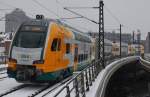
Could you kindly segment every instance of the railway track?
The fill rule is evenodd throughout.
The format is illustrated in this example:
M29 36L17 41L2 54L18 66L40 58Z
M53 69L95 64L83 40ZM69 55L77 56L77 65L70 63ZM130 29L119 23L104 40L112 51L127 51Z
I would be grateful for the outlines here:
M0 72L0 81L6 78L8 78L7 73L8 72Z
M35 97L41 93L47 90L48 90L46 93L45 93L41 96L40 97L44 97L49 94L58 88L59 87L65 84L67 82L72 78L72 76L65 79L62 81L58 83L53 85L49 85L37 91L38 91L32 94L31 94L31 96L28 96L28 97ZM48 90L49 89L49 90Z
M48 91L41 96L42 97L44 97L51 93L51 92L55 90L59 87L63 85L67 82L73 77L71 76L72 77L67 78L59 83Z
M40 89L36 90L35 88L35 90L32 94L28 94L30 95L26 97L35 97L39 95L40 94L41 94L43 95L39 97L44 97L52 92L58 88L63 85L72 78L72 77L73 76L69 77L58 83L53 84L49 85L51 84L45 85L44 84L41 88L40 86ZM13 88L1 94L0 93L0 97L3 97L8 95L12 95L12 97L14 92L16 94L17 91L21 90L25 91L22 89L30 87L29 88L31 87L32 89L34 85L35 86L36 85L22 84L24 85L20 85Z
M7 91L4 93L0 94L0 97L2 97L12 93L23 88L27 87L29 85L24 84L23 85L17 86L8 91Z

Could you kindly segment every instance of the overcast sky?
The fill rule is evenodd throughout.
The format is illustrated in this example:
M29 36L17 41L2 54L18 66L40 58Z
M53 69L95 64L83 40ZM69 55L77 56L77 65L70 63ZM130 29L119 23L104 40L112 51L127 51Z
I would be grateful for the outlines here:
M147 34L150 30L150 5L150 0L104 0L105 8L104 6L105 24L105 31L110 31L114 30L119 31L115 29L118 29L119 27L119 22L124 25L123 28L123 33L132 33L133 30L137 31L139 28L142 34L142 39L146 39L145 38ZM0 0L0 9L11 9L9 10L0 10L0 17L3 17L5 14L11 12L16 6L16 8L20 8L25 11L28 16L33 17L37 14L42 14L46 16L44 17L51 18L58 18L63 17L67 18L76 16L64 10L63 11L63 7L74 7L78 6L82 7L89 7L98 6L98 0L36 0L37 1L41 3L44 6L49 9L49 11L44 8L40 6L35 2L34 3L35 0ZM98 25L92 23L84 19L75 19L73 20L66 20L67 23L85 32L90 31L94 31L94 32L98 31ZM98 10L94 9L84 9L80 10L76 9L72 9L75 11L79 13L96 21L98 21ZM4 31L4 21L0 21L0 31ZM111 11L111 15L110 13ZM57 17L56 15L57 13Z

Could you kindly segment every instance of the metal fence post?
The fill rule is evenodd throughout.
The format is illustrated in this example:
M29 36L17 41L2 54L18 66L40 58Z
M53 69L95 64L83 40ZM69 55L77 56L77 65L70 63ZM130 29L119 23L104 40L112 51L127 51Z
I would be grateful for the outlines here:
M82 85L81 89L82 97L86 97L85 93L84 80L84 72L82 72L81 77L81 85Z
M99 65L99 61L97 61L97 68L98 66L97 71L97 77L99 73L102 67L103 66Z
M89 84L88 79L87 70L85 70L86 83L86 91L89 91Z
M96 74L97 69L96 68L96 60L94 63L94 73L95 77L94 75L95 79L97 77Z
M70 97L70 93L69 86L66 86L67 92L67 93L66 97Z
M96 77L97 77L99 69L99 65L97 60L95 63L96 67Z
M89 85L91 86L92 85L91 76L91 66L93 65L89 66Z
M78 81L76 76L75 80L75 84L76 96L74 97L79 97L79 93L78 86Z
M95 77L94 72L94 61L92 64L92 81L95 81L95 78L94 75Z

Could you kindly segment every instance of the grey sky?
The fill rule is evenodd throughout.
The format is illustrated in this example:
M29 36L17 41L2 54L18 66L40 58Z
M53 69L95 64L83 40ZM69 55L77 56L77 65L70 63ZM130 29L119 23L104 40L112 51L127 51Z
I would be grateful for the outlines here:
M150 14L149 10L150 8L149 3L150 5L150 0L104 0L104 1L106 8L104 8L105 10L105 22L106 28L105 26L106 31L110 31L113 29L118 29L119 25L119 23L110 15L106 9L107 8L118 18L120 22L124 25L123 30L124 33L130 33L134 30L140 29L142 34L142 39L144 39L147 34L148 31L150 31L150 26L149 28L150 22ZM59 17L69 17L76 16L72 14L62 9L64 8L61 7L68 6L98 6L98 0L36 0L52 11L59 15ZM53 18L58 18L57 16L48 11L41 7L32 0L0 0L0 9L2 8L11 9L14 7L17 7L22 9L31 17L32 17L37 14L43 14L46 16L44 17ZM67 21L68 25L69 23L73 26L78 28L86 32L89 31L98 31L98 26L86 20L82 19L76 19L74 20L69 20ZM88 17L97 21L98 21L98 10L89 9L87 10L76 10L78 9L74 10ZM0 10L0 18L1 17L3 17L5 13L8 13L12 10L4 11ZM0 24L0 31L4 31L4 22L1 21Z

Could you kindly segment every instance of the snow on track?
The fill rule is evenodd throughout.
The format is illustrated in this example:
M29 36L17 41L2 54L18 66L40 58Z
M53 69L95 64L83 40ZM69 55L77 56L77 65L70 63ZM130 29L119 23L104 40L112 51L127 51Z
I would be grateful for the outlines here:
M7 78L5 79L0 81L0 94L1 94L17 86L21 85L22 84L17 82L13 79L11 78Z
M31 95L47 86L48 85L27 85L27 87L22 88L18 90L14 91L11 93L7 95L1 97L27 97L31 96ZM0 82L0 94L2 94L8 91L9 91L15 87L22 85L24 84L20 83L19 83L14 80L15 79L9 78L7 78L1 81ZM50 87L42 92L42 93L39 94L35 97L41 97L45 94L47 93L49 94L43 97L51 97L52 96L48 96L50 95L53 95L62 88L69 79L65 81L63 81L54 85L51 86L53 87ZM51 92L49 93L47 92Z
M26 87L13 92L5 96L2 97L27 97L32 94L32 93L37 91L41 89L41 88L45 86L40 85L42 86L38 85L30 85L32 86L28 86Z
M64 87L68 81L72 78L72 76L68 78L67 78L60 82L56 84L52 87L48 89L36 96L37 97L52 97L61 89L63 88L61 87ZM62 95L62 97L63 97L63 96Z

